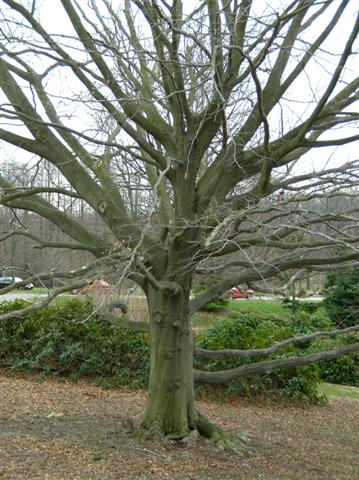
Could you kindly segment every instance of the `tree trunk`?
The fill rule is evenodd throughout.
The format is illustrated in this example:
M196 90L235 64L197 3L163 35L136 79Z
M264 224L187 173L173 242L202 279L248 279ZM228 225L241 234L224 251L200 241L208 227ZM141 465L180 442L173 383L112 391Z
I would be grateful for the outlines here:
M183 440L197 432L198 417L195 406L193 380L193 343L191 327L188 314L189 292L181 292L175 295L164 292L149 289L148 296L150 315L150 329L151 363L149 386L149 398L143 424L144 429L153 437L161 437L165 436L172 439Z
M193 340L191 326L189 319L189 290L175 295L151 289L147 292L150 314L150 333L151 365L149 385L149 396L142 429L145 438L159 440L164 438L178 441L191 445L195 444L200 435L210 438L220 449L240 453L247 450L246 438L235 433L224 431L220 426L214 425L196 410L194 395L193 368Z

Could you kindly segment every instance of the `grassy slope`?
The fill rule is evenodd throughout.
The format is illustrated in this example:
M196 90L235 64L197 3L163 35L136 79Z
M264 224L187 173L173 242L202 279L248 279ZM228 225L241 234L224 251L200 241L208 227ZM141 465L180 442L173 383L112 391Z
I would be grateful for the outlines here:
M325 394L328 398L337 397L351 399L355 399L359 400L359 388L351 386L342 385L336 384L324 383L320 385L321 393Z
M232 302L228 304L228 309L231 311L239 312L243 310L248 310L248 309L261 312L261 313L265 313L270 314L270 313L288 315L288 310L280 303L275 301L261 300L252 299L250 300L243 300Z
M269 313L286 316L290 315L289 310L284 307L281 303L274 301L267 301L254 299L248 300L244 299L228 303L226 307L212 312L196 312L192 317L192 323L194 327L201 328L210 327L217 318L220 318L226 315L226 311L239 312L245 310L252 310L256 312L271 314Z

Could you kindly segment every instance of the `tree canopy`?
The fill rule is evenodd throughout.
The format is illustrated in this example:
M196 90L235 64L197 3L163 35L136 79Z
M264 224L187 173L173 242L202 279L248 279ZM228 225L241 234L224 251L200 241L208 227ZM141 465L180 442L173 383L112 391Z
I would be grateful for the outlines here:
M95 257L83 267L75 270L37 273L34 278L47 279L53 277L76 281L54 291L45 301L101 275L116 272L118 284L128 278L140 286L146 294L150 313L151 360L150 397L143 427L150 433L190 439L199 432L213 436L214 430L193 405L193 382L221 382L248 372L192 372L193 345L189 315L234 285L245 284L265 291L276 276L286 285L305 272L352 265L358 261L358 160L346 147L359 139L356 129L359 79L355 65L358 43L359 18L350 0L302 0L266 2L251 0L206 0L191 7L180 0L126 0L122 2L59 0L50 4L56 18L48 17L44 4L33 1L1 0L0 38L1 140L16 150L3 149L3 166L8 152L21 152L29 176L25 184L21 175L0 173L0 205L13 211L28 211L53 223L65 236L63 241L48 241L28 226L14 222L0 233L3 240L19 235L29 237L38 247L87 252ZM69 206L79 204L102 220L102 228L91 230ZM215 276L215 280L206 291L191 299L190 293L195 275ZM56 181L45 184L38 175L44 163L57 171ZM283 366L270 360L247 368L264 372ZM340 351L315 354L327 358L359 349L358 343ZM319 360L315 357L297 359L297 365ZM330 161L334 151L346 153Z

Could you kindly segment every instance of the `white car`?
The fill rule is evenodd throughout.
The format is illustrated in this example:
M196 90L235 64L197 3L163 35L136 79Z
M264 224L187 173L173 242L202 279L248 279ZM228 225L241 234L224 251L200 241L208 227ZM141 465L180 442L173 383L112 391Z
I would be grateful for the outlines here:
M34 288L34 285L32 283L28 283L30 284L27 284L19 288L26 290L30 290ZM20 282L24 280L18 277L12 277L14 278L14 282Z

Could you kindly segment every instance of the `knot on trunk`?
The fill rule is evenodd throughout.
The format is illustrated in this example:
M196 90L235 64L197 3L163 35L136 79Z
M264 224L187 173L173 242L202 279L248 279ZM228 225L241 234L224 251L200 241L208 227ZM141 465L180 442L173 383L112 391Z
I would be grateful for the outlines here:
M169 391L173 391L179 389L181 384L179 380L175 380L177 381L173 381L169 386L168 389Z

